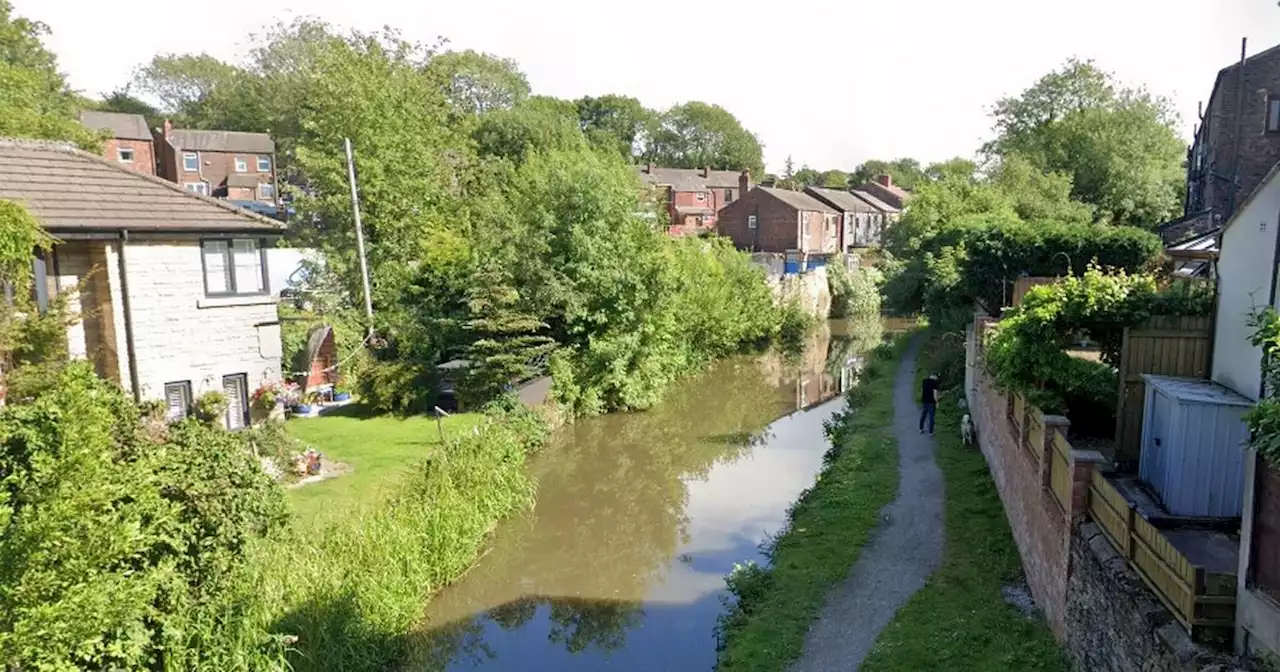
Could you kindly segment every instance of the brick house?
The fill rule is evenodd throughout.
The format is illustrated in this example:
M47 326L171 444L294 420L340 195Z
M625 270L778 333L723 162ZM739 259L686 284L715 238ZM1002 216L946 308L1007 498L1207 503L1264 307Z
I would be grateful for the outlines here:
M729 237L737 248L757 252L784 253L790 251L797 251L808 254L831 254L841 251L841 213L834 208L804 192L759 186L747 188L749 176L744 170L739 187L744 195L720 209L718 228L720 234Z
M66 330L70 356L91 360L98 374L120 384L138 400L165 399L171 417L184 417L194 399L208 391L222 391L230 402L225 421L229 428L243 427L249 420L249 395L264 382L281 379L281 340L275 298L270 294L265 250L285 232L280 224L149 175L140 175L115 162L77 150L66 144L40 141L0 139L0 198L23 204L57 240L51 250L34 259L34 299L40 310L55 296L66 293L68 306L80 319ZM67 190L68 180L81 187Z
M103 156L135 171L152 175L156 175L156 164L152 134L143 115L85 110L80 113L80 121L85 127L110 134L104 142Z
M866 193L899 211L905 209L907 202L910 198L910 192L892 183L892 177L888 175L880 175L875 180L862 184L854 189Z
M279 205L274 142L269 135L262 133L174 129L167 120L162 128L156 131L154 137L157 155L158 175L194 193L241 202L248 207L263 203L277 209Z
M1184 219L1204 219L1203 225L1185 232L1189 235L1213 228L1230 219L1246 197L1253 192L1280 158L1280 46L1276 46L1220 70L1195 132L1195 138L1188 152ZM1211 217L1194 217L1204 212L1212 213Z
M842 220L839 249L843 250L879 246L883 231L888 224L897 218L898 210L879 201L864 192L861 196L849 191L811 187L807 187L804 192L841 213Z
M712 170L708 167L693 169L661 168L652 163L638 167L641 180L656 190L656 196L666 209L669 218L668 233L675 236L692 235L715 231L718 212L741 195L740 174L736 171Z

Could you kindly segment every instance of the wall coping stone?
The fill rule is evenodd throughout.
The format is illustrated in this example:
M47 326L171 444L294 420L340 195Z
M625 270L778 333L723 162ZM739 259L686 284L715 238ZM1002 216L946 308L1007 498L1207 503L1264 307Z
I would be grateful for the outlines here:
M1107 460L1103 454L1096 450L1073 449L1071 453L1072 461L1076 463L1105 463Z
M1047 414L1043 416L1044 424L1047 426L1052 426L1069 427L1071 423L1069 419L1065 416L1059 415L1053 415Z

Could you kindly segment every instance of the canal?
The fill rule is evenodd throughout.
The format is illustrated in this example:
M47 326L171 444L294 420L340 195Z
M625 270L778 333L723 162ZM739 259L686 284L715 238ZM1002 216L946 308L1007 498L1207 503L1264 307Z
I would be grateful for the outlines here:
M563 429L530 467L538 482L538 502L530 512L500 525L490 549L466 577L434 598L414 639L410 669L485 670L711 670L715 660L714 626L723 609L724 577L738 561L762 561L758 546L783 525L789 505L815 480L826 446L822 423L843 407L840 392L855 383L862 352L880 342L880 325L829 323L811 337L802 357L770 355L728 359L678 386L661 404L646 412L587 418Z

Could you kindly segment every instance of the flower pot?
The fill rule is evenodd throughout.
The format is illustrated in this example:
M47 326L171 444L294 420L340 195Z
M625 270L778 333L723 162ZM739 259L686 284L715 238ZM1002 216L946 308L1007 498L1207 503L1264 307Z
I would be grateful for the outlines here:
M312 411L312 406L307 404L300 404L296 406L295 405L294 410L295 414L302 415L310 415Z

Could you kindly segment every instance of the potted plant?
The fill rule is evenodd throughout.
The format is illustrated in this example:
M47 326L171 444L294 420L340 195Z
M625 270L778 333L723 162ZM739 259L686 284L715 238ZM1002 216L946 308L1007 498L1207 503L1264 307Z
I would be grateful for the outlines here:
M319 409L317 407L320 401L319 393L312 391L303 394L300 402L295 405L294 409L297 414L305 416L312 414L313 411Z
M214 390L206 392L198 397L193 404L193 415L202 422L211 426L217 426L223 421L228 405L227 399L222 392Z

